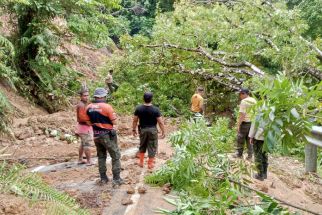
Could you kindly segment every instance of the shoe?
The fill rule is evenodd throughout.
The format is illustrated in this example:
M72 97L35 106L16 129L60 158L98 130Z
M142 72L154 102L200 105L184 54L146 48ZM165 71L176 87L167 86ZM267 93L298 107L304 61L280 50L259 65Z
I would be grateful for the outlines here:
M148 169L153 169L154 167L154 162L155 158L149 158L148 161Z
M247 156L247 158L245 158L249 161L252 161L252 156Z
M144 157L145 153L139 153L139 160L138 165L141 167L145 166L144 165Z
M264 178L262 174L256 173L254 176L255 179L262 181L264 181Z

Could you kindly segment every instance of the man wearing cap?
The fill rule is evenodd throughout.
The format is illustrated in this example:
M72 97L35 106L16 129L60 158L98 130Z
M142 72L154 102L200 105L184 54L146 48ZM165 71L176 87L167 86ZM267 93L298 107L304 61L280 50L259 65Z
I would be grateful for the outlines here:
M134 113L133 122L133 136L137 136L137 125L139 120L140 128L139 133L140 137L139 158L139 166L143 168L144 162L144 156L147 149L148 151L148 168L153 170L154 165L154 161L158 146L158 136L157 123L161 130L161 138L165 137L164 123L162 122L160 110L156 107L152 105L152 101L153 95L151 92L145 92L143 98L145 104L137 106Z
M121 168L120 157L121 157L119 148L117 144L117 136L115 128L116 122L117 117L111 105L107 104L106 101L107 91L103 88L97 88L94 93L94 102L88 105L87 110L87 115L88 115L93 128L94 134L94 140L97 151L99 171L101 183L107 183L109 180L106 174L106 166L107 150L112 160L113 185L119 185L123 183L123 181L120 176Z
M250 130L251 124L251 107L256 104L256 100L248 95L250 94L249 89L243 88L239 91L239 96L241 100L240 106L239 109L239 117L237 123L237 134L238 132L237 141L237 151L234 157L238 158L242 157L245 143L246 142L248 153L247 159L250 160L252 159L253 150L253 146L250 143L248 135Z
M204 93L204 89L202 87L198 87L196 90L195 94L191 97L191 109L193 116L194 117L198 117L202 115L204 111L204 101L203 97Z

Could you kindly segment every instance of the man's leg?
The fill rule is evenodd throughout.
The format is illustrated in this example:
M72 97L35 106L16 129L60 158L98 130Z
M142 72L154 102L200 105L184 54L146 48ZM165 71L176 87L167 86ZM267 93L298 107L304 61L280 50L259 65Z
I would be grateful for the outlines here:
M243 150L246 137L242 131L243 127L243 125L240 125L240 127L239 131L237 135L237 141L236 150L237 150L235 158L236 157L240 157L238 158L242 157L243 154Z
M87 163L83 160L84 146L84 141L85 143L84 138L85 137L81 134L79 135L80 139L79 153L79 157L78 164L82 164Z
M108 83L107 85L108 85L109 90L111 94L114 92L113 85L112 83Z
M144 156L147 149L147 146L148 134L146 130L147 129L140 129L139 136L140 134L140 138L139 155L139 161L138 165L141 167L145 166L144 165Z
M83 143L84 152L86 156L87 161L87 165L92 165L91 156L91 152L90 148L92 140L93 139L91 134L86 134L84 138L84 145Z
M119 87L116 83L113 82L112 85L113 89L114 87L114 92L116 92Z
M149 169L153 169L154 167L154 160L157 152L158 144L158 132L156 128L150 128L149 130L148 143L147 147L148 151L148 158L149 156L148 163L148 167Z
M114 134L110 134L109 137L110 138L107 138L106 146L109 153L111 157L112 161L112 167L113 179L113 183L118 185L123 184L123 180L120 176L121 168L121 164L120 160L121 156L119 148L117 144L117 136L115 130L111 132L115 132Z
M107 154L106 150L105 145L106 140L104 138L100 137L94 140L97 151L98 161L98 165L101 181L106 183L107 181L108 183L108 178L106 174L106 162Z
M263 174L264 170L263 161L263 154L262 149L263 145L263 141L258 140L254 140L254 145L255 159L255 165L257 169L258 173L256 175L255 173L255 178L259 180L264 180Z

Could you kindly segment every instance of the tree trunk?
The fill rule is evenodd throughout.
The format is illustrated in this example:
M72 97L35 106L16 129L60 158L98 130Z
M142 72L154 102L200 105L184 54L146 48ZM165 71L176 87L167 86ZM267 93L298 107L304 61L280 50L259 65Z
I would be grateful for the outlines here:
M316 172L317 170L317 146L314 145L309 143L305 147L305 172L307 173L312 172Z

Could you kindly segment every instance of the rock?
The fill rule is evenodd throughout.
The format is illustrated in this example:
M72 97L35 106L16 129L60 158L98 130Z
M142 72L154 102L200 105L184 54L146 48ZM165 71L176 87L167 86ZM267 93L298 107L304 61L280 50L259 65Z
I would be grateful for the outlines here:
M134 194L135 193L135 189L133 187L129 187L127 190L127 193L130 194Z
M29 138L33 136L34 136L34 132L32 128L31 127L28 127L24 128L21 130L15 132L15 137L20 140L25 140L23 139Z
M133 202L130 197L126 197L122 199L121 202L122 205L128 205L133 204Z
M58 136L58 131L56 130L51 130L49 134L51 136L49 137L54 137Z
M141 186L138 188L138 192L141 194L145 194L147 190L144 186Z
M162 187L162 191L165 193L163 194L167 194L170 193L172 188L171 189L171 184L170 183L167 183Z

